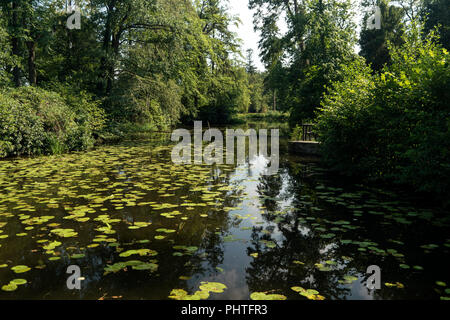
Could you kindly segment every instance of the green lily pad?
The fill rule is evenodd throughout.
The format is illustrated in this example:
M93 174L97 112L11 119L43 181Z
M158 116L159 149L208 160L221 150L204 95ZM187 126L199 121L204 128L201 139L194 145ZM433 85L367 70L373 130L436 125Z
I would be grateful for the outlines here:
M15 266L10 269L16 273L24 273L30 270L31 270L31 268L27 266L23 265L17 265L19 266Z
M19 285L23 285L27 283L27 280L25 279L15 279L11 281L10 280L10 284L13 284L18 286Z
M2 290L8 292L14 291L18 289L17 285L13 284L14 283L10 283L7 285L2 286Z
M251 300L286 300L287 298L286 296L279 294L267 294L263 292L255 292L250 295Z
M221 283L215 282L201 282L201 285L198 287L203 291L213 292L216 293L220 293L224 292L225 289L227 289L227 286Z
M121 257L128 257L132 255L137 255L144 256L148 255L150 256L154 256L158 254L156 251L149 249L139 249L137 250L129 250L124 252L119 255Z
M156 271L158 269L158 265L154 263L143 263L141 264L140 264L132 266L132 269L135 270L150 270L152 272Z

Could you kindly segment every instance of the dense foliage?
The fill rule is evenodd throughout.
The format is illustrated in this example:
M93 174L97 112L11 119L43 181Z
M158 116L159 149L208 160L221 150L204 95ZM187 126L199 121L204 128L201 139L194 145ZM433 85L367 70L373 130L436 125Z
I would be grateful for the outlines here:
M390 48L392 63L379 74L372 75L370 68L365 66L364 61L357 59L350 65L345 67L345 76L343 81L334 83L323 101L318 124L323 153L327 162L336 169L347 174L367 176L379 180L392 181L413 186L416 190L434 192L442 196L448 195L450 188L449 180L450 174L449 158L450 154L450 79L450 68L448 51L437 44L432 34L424 40L419 28L413 24L403 37L405 45Z
M77 93L76 97L69 94L63 96L55 92L32 87L21 87L0 92L0 156L15 155L28 155L44 153L60 153L75 150L84 150L94 145L94 137L102 128L104 120L102 109L94 102L90 101L88 97Z
M67 12L65 0L13 0L0 3L0 83L4 108L8 109L8 102L18 106L0 115L2 122L16 121L16 131L3 127L2 144L2 156L9 155L31 154L80 149L91 146L93 137L114 135L125 128L144 127L150 130L165 130L183 121L189 122L199 118L212 122L226 123L232 121L237 113L251 111L258 112L266 110L263 76L256 69L249 72L236 35L229 28L239 21L228 14L225 0L184 1L172 0L89 0L77 1L81 14L81 29L69 29L66 24L72 12ZM67 115L57 133L33 103L16 99L25 91L37 97L30 100L44 99L48 112ZM99 114L99 107L106 113L105 128L101 134L93 130L102 126L89 127L92 119L82 122L80 118L86 118L85 110L73 106L90 106L85 99L94 101L91 110L95 114ZM74 139L72 130L86 130ZM19 140L26 137L27 148ZM75 122L84 128L75 129ZM18 119L22 113L31 115Z
M291 115L291 123L295 124L313 118L324 92L324 87L332 81L340 78L340 66L351 60L355 54L353 50L356 40L354 29L352 5L350 1L329 1L317 0L297 1L249 0L249 6L256 10L255 16L256 26L261 32L260 46L262 50L262 57L268 70L267 84L272 91L279 110L289 110ZM278 21L283 14L286 18L286 24L289 30L284 34L280 32Z
M285 1L267 0L249 0L249 7L255 9L255 27L261 31L261 39L259 43L267 70L266 84L281 109L290 110L291 138L300 139L303 123L318 123L316 133L320 142L324 160L332 168L344 174L367 178L378 181L395 182L411 186L414 190L431 192L444 199L448 194L450 177L449 146L449 95L450 91L448 53L449 19L449 0L360 0L361 31L358 39L355 25L351 22L356 10L355 3L344 1L300 0ZM380 10L380 29L368 27L373 20L376 5ZM284 18L287 30L282 32L278 21L280 16Z
M122 135L125 131L150 130L165 130L182 122L189 123L196 119L222 124L245 119L237 113L250 113L252 118L283 119L287 114L295 137L298 133L299 124L318 121L323 153L326 162L343 173L408 184L416 189L441 194L448 193L449 169L448 53L449 43L449 0L359 0L361 30L358 38L355 18L357 9L351 0L249 0L248 5L254 12L255 29L261 33L259 45L266 72L256 70L251 49L243 56L238 37L230 28L240 21L229 14L226 0L81 0L77 2L81 11L81 29L69 29L66 24L70 15L63 0L12 0L0 2L0 156L28 155L88 149L99 139ZM380 6L382 28L374 30L366 26L375 6Z

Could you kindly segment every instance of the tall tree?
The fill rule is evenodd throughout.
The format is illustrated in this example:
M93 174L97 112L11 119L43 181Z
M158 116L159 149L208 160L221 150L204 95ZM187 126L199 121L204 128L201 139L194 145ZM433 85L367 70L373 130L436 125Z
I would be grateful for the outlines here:
M450 0L424 0L424 7L423 11L422 16L425 21L425 31L428 32L437 27L439 38L440 36L440 42L445 49L450 50Z
M249 73L251 75L255 74L257 70L255 65L254 64L254 56L253 58L254 53L253 49L248 49L246 52L246 67L247 73Z
M262 52L262 58L268 70L268 83L273 91L274 101L279 100L278 105L291 109L291 122L298 122L304 119L313 118L321 97L325 90L325 86L339 75L339 65L353 58L353 47L356 40L352 20L351 1L297 0L292 1L266 0L249 0L249 7L256 10L254 15L255 27L261 31L262 37L259 44ZM280 16L285 16L288 31L284 34L280 33L277 22Z
M393 5L389 0L382 0L380 1L371 0L362 2L366 10L363 20L362 31L361 31L359 43L361 48L360 55L364 57L371 66L374 71L380 71L385 65L390 63L391 60L388 47L388 41L397 46L403 43L402 37L403 33L403 23L405 16L405 10L398 6ZM367 20L372 14L375 5L379 6L381 13L381 29L367 29Z

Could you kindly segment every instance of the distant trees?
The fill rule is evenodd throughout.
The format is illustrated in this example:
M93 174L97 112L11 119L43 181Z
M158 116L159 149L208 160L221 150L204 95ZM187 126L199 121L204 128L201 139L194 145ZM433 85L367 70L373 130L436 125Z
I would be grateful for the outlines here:
M258 113L267 111L269 107L268 105L270 98L267 94L267 91L264 84L265 74L258 71L254 63L254 57L253 59L254 51L248 48L246 58L247 58L246 69L248 77L249 87L250 100L250 104L248 108L248 112L253 113Z
M327 85L332 81L339 78L341 64L352 60L354 56L353 48L356 41L355 28L352 22L351 2L347 1L327 1L319 0L297 1L249 0L249 7L255 10L255 27L261 31L262 37L259 44L262 52L262 58L268 70L266 82L273 93L274 104L280 110L291 110L291 123L296 123L313 118ZM280 16L285 16L288 30L285 34L280 34L277 22Z
M176 125L180 120L189 121L199 118L213 122L227 123L231 121L237 112L258 111L264 110L262 78L256 70L246 70L246 63L238 59L240 48L235 34L230 31L230 26L239 21L234 17L230 16L223 0L180 1L176 0L87 0L77 1L81 11L81 30L68 30L66 23L69 16L65 0L13 0L0 2L0 95L4 95L3 104L16 98L9 87L35 86L40 89L32 92L38 97L60 97L43 101L50 103L61 100L72 101L81 95L94 104L92 108L101 107L107 115L106 130L112 132L126 123L143 125L147 128L164 129ZM10 113L10 117L20 116L20 112L30 112L39 117L36 105L17 100L19 113ZM27 153L42 152L52 152L46 145L28 149ZM19 148L9 144L16 154L20 154ZM74 112L82 116L83 112L77 107ZM64 145L68 142L62 138L60 142Z

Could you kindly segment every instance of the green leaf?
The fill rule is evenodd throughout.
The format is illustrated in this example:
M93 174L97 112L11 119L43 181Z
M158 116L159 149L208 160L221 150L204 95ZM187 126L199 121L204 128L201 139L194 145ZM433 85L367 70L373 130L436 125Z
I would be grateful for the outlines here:
M285 300L287 299L286 296L278 294L267 294L263 292L255 292L250 295L251 300Z
M25 265L17 265L19 266L15 266L10 269L16 273L23 273L27 272L31 270L32 269Z

